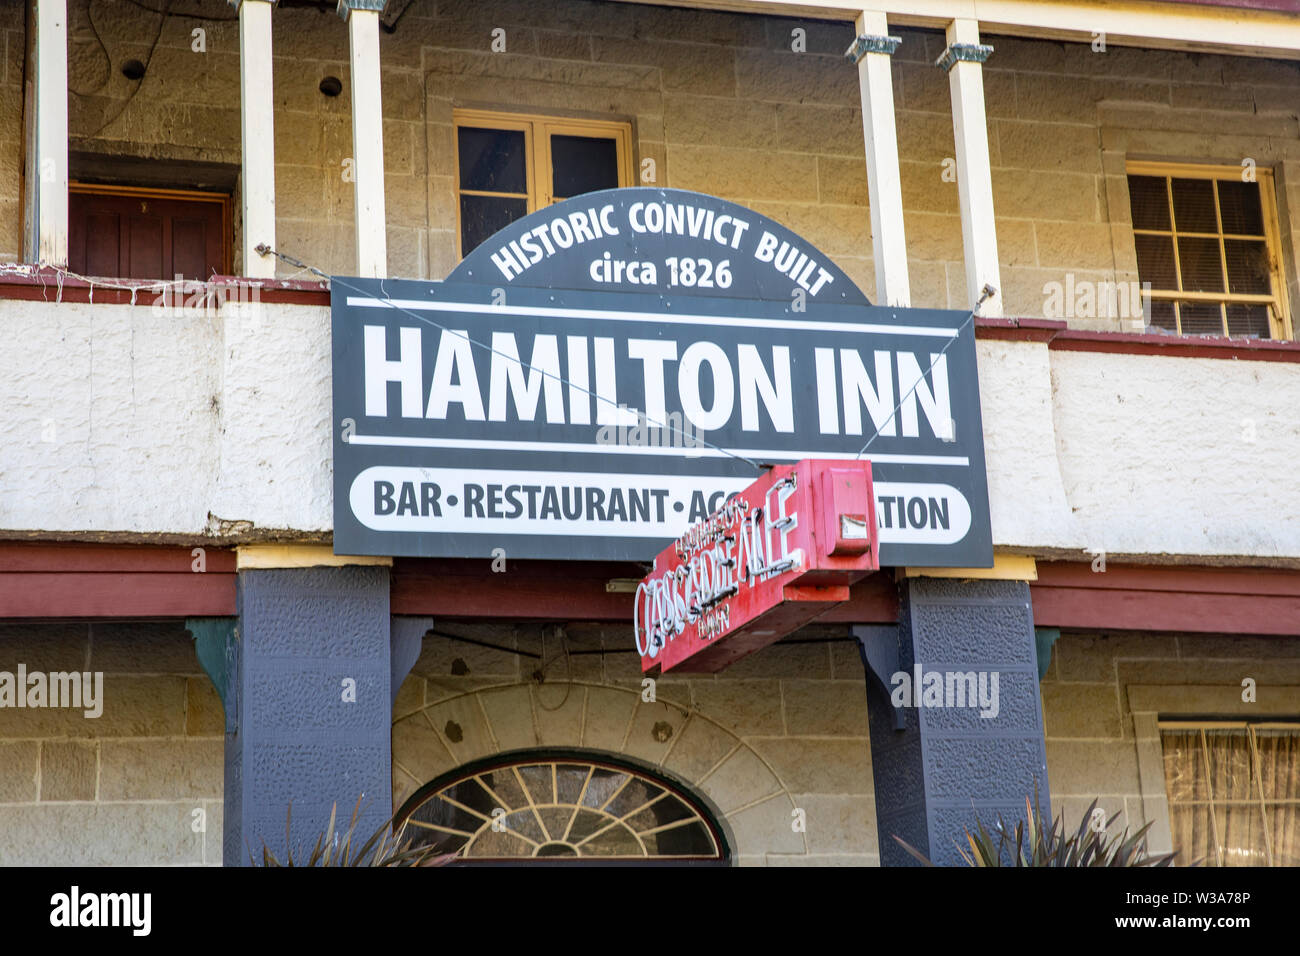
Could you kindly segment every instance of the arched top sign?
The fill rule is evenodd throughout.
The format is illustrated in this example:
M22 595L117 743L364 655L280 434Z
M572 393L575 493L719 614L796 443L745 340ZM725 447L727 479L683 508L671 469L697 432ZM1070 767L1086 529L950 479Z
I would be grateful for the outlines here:
M463 260L446 281L509 287L700 295L772 301L870 305L858 286L823 253L784 226L743 206L701 193L674 189L636 187L590 192L538 210L495 233Z
M443 282L354 278L332 284L333 416L350 426L334 433L334 546L339 554L645 561L755 482L764 465L870 460L874 505L835 513L877 516L878 563L895 567L990 567L992 552L973 324L969 312L873 306L846 275L810 243L768 218L716 197L678 190L627 187L574 197L522 218L484 241Z

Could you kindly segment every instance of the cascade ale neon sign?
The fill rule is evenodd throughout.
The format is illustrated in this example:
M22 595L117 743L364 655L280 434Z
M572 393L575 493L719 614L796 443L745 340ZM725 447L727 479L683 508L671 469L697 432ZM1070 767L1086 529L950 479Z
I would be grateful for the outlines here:
M656 557L653 571L638 584L634 606L634 633L644 672L714 672L796 630L849 598L849 586L879 567L870 462L807 459L790 466L773 467L704 520L697 523Z

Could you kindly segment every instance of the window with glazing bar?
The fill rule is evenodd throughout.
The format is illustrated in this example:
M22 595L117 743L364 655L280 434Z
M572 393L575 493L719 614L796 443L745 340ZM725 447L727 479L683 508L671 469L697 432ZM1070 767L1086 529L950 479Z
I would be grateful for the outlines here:
M1139 279L1150 291L1147 325L1177 334L1290 338L1290 327L1278 234L1272 172L1265 168L1128 163L1128 182Z
M457 202L459 254L463 258L489 236L527 214L564 199L590 192L631 185L631 128L629 123L533 116L460 109L454 115L457 163Z

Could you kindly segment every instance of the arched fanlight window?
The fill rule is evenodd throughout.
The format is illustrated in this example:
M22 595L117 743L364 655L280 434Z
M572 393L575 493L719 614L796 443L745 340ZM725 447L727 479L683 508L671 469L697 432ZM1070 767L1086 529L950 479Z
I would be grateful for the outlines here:
M404 837L416 845L434 845L443 853L456 852L463 860L493 860L549 859L726 861L727 850L721 830L701 801L664 777L618 760L581 754L525 753L498 758L451 772L421 789L398 811L397 820L406 824Z

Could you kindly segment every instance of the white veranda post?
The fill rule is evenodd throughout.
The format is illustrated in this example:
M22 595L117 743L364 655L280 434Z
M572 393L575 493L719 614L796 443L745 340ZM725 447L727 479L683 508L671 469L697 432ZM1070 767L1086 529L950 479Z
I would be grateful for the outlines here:
M379 44L379 17L384 0L339 0L338 11L348 22L351 73L356 253L357 275L364 277L381 278L387 275L385 195Z
M59 267L68 266L68 72L66 0L38 0L35 7L33 49L35 65L32 93L32 127L29 131L26 176L27 232L24 251L26 260Z
M905 239L891 70L891 55L900 43L899 37L889 37L886 15L880 12L863 11L856 20L857 37L846 55L857 64L862 105L877 303L905 308L911 304L906 243Z
M258 245L275 248L275 213L273 96L272 75L272 9L275 0L229 0L239 13L240 37L242 207L242 275L269 279L275 275L275 258L257 253Z
M992 47L979 44L978 22L970 19L955 19L947 28L947 47L937 64L949 73L956 154L956 167L969 304L973 309L980 300L986 285L994 290L980 306L979 315L1000 316L1003 310L983 84L982 64L992 52Z

